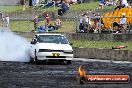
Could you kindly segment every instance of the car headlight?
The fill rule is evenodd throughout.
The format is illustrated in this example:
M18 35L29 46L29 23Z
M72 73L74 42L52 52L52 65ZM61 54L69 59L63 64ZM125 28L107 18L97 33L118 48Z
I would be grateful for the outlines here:
M64 53L71 54L73 54L73 50L64 50Z

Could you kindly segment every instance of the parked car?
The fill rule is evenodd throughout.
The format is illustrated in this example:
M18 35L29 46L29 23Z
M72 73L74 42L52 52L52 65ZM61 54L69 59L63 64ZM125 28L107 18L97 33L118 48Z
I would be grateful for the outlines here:
M34 38L33 38L31 42L30 57L30 62L33 62L38 63L40 61L59 61L64 62L68 64L71 64L71 60L73 59L73 50L70 43L66 37L64 35L60 34L55 34L44 33L40 34L36 34Z

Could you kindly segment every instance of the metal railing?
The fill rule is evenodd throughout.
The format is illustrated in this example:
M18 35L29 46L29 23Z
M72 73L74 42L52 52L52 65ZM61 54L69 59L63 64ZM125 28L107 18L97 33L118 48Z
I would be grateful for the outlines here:
M9 24L8 28L12 30L12 31L23 32L31 32L35 30L34 25L34 19L30 18L10 18ZM62 27L58 29L57 33L58 32L74 32L75 24L74 23L74 19L68 18L60 18L60 19L62 23ZM46 19L41 18L37 19L39 20L38 24L38 28L41 26L45 26L46 24L46 28L47 30L47 26L46 23L47 25L46 20ZM4 23L1 19L0 22L0 27L6 27L6 23L4 20ZM55 20L57 19L50 19L50 23L48 23L54 25L55 24ZM52 32L54 32L53 30Z

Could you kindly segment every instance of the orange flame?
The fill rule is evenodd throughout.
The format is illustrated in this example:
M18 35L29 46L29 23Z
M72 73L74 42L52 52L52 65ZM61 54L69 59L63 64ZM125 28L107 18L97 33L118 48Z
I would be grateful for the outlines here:
M85 69L81 66L78 68L78 72L80 76L85 76L86 74L86 73Z

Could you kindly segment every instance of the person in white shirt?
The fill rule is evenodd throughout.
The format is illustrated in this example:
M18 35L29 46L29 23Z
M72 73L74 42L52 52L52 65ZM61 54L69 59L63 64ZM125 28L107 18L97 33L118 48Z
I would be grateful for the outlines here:
M55 28L56 30L62 26L62 25L61 21L58 17L55 22Z
M127 23L127 18L125 16L125 12L124 14L123 12L122 17L120 20L120 26L125 29L125 27Z
M10 26L9 25L9 17L7 16L5 17L6 27Z
M121 18L119 23L115 22L113 24L113 29L116 25L118 28L122 28L125 29L126 27L127 22L127 18L125 17L125 13L122 13L122 18Z
M84 32L84 29L86 29L88 25L88 23L89 21L87 16L85 12L83 15L82 13L82 17L80 19L80 25L79 26L80 32Z

